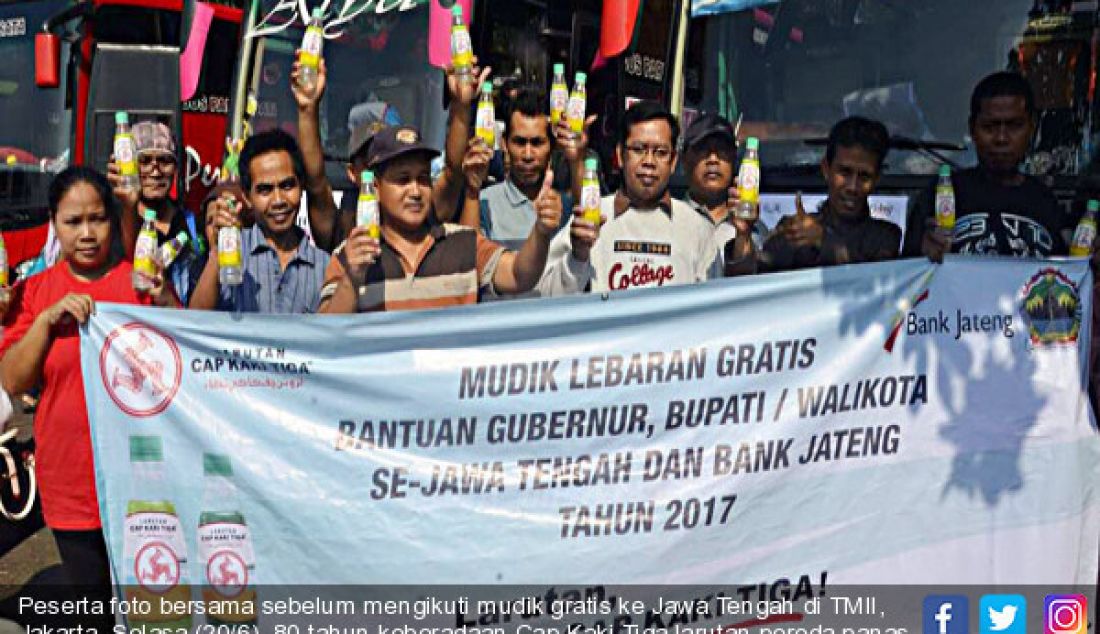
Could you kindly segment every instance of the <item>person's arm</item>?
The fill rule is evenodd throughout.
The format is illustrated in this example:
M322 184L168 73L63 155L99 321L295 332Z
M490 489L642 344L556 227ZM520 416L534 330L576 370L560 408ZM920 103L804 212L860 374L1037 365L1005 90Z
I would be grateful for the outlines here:
M459 220L460 224L476 229L480 229L481 215L481 206L480 195L488 173L489 164L492 158L493 152L482 138L474 138L471 142L462 163L462 170L465 176L465 182L462 211Z
M498 293L507 294L521 293L532 289L539 281L545 269L550 242L560 226L562 211L562 204L560 194L553 190L553 171L548 168L541 191L533 203L537 214L537 220L526 241L518 251L503 253L493 276L493 286Z
M318 313L329 314L345 314L358 312L359 288L365 281L368 270L381 254L381 246L378 240L370 237L367 227L356 226L350 233L347 241L333 255L326 271L326 281L322 290L322 298L318 308Z
M574 201L580 201L585 170L584 163L587 156L587 151L590 137L589 132L591 125L597 120L597 115L591 115L585 121L583 129L579 137L575 137L564 118L554 126L553 133L556 143L568 165L571 178L571 192Z
M239 204L231 194L227 192L207 206L207 213L213 214L212 220L206 223L206 238L211 248L201 273L192 290L188 305L190 309L215 310L219 304L220 294L219 267L217 249L218 232L223 228L239 223L238 215L233 208Z
M22 394L34 388L41 380L44 363L52 341L51 330L64 319L73 319L83 324L94 311L94 301L90 295L70 293L53 305L36 315L22 337L7 350L0 362L0 382L10 394Z
M433 185L433 201L436 217L441 222L448 222L454 217L459 206L463 179L463 165L471 132L471 108L478 95L479 88L488 78L491 68L479 69L476 65L477 61L475 56L472 76L477 78L476 83L455 74L453 67L448 65L446 69L446 84L451 99L448 115L447 134L445 143L444 166L440 176Z
M140 213L140 192L127 187L123 187L119 168L112 154L107 166L107 178L112 188L112 193L119 203L121 212L120 231L120 237L126 259L133 260L136 245L136 240L142 224L142 219Z
M299 142L306 174L306 181L303 185L307 193L310 233L319 248L331 252L334 248L337 220L337 208L334 201L332 186L326 175L323 147L320 135L319 109L326 85L327 74L325 62L321 60L313 90L306 91L297 80L300 73L300 64L295 60L292 70L290 85L297 107L298 114Z
M574 206L569 232L560 231L551 242L545 270L538 284L539 293L545 297L561 296L585 292L589 287L595 274L594 268L590 261L592 248L599 236L600 226L607 220L602 215L600 225L595 225L584 219L584 211L578 206Z

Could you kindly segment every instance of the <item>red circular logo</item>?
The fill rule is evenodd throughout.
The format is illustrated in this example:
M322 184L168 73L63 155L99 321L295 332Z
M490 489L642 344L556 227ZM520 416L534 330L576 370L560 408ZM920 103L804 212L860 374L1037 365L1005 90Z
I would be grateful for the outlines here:
M165 594L178 584L180 579L180 566L179 561L174 552L168 545L160 541L153 541L144 545L136 554L134 564L134 574L140 586L156 594Z
M234 550L222 550L213 554L208 563L206 570L207 582L217 593L227 598L233 598L241 594L248 585L248 571L246 563Z
M179 349L171 338L152 327L138 322L133 322L116 328L107 338L100 353L100 364L102 380L108 393L121 410L134 417L145 417L154 415L164 410L178 391L182 374L182 365Z

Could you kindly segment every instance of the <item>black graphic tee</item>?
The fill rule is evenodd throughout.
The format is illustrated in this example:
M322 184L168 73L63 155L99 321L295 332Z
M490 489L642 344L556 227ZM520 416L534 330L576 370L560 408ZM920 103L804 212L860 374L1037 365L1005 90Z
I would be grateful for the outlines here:
M1007 186L989 178L978 167L957 172L952 176L956 200L956 221L952 253L1036 257L1067 255L1068 249L1062 236L1063 229L1070 227L1071 219L1059 210L1053 193L1036 179L1026 175L1021 185ZM924 217L929 217L932 205L923 205L926 214L921 218L914 218L907 233L905 251L907 255L919 255L921 238L924 230ZM935 198L930 193L929 202Z

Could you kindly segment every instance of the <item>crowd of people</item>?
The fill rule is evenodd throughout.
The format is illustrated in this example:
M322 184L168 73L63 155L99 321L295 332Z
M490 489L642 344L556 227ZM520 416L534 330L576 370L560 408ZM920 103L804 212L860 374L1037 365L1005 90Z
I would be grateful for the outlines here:
M43 516L56 537L66 572L74 583L108 587L110 579L98 512L89 430L80 371L78 328L102 301L179 308L278 314L341 313L437 308L510 297L546 297L698 283L721 277L921 256L940 260L946 252L1028 257L1066 255L1070 224L1043 183L1019 171L1035 129L1035 103L1029 84L1019 75L999 72L983 79L974 90L969 120L979 165L953 175L958 220L952 234L936 228L930 204L911 213L903 245L901 228L871 216L868 200L881 177L891 141L884 124L855 116L833 125L820 168L828 196L817 209L806 210L799 197L796 212L770 231L758 217L732 213L739 202L735 181L738 140L732 123L714 114L699 116L681 136L680 121L658 102L636 102L622 117L615 150L622 174L621 188L601 198L599 222L578 208L592 116L578 135L563 124L552 125L541 90L522 86L509 101L501 142L506 172L503 181L488 185L494 150L472 135L472 108L489 69L474 69L474 80L448 71L449 115L442 174L432 180L431 161L440 155L413 127L366 124L352 132L347 169L354 183L363 169L374 171L381 214L380 236L356 224L352 191L338 204L325 172L318 114L327 76L323 63L310 90L293 81L300 139L278 130L251 135L240 154L240 181L219 185L195 213L178 205L169 195L176 178L176 141L166 124L145 121L134 126L141 182L140 192L126 188L113 161L104 175L86 167L70 167L56 176L49 190L49 216L60 247L57 263L13 287L0 346L0 383L11 395L41 389L35 424ZM141 218L151 209L161 244L182 232L192 237L179 258L157 273L152 291L138 293L131 284L132 260ZM228 286L219 281L219 258L209 253L223 227L241 225L243 284ZM668 184L682 156L689 185L684 201L673 197ZM309 233L295 222L306 193Z

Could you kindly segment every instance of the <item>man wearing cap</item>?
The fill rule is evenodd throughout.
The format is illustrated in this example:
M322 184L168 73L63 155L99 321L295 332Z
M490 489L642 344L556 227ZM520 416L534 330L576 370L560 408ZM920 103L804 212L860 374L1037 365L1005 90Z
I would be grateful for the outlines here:
M155 121L140 121L132 127L142 191L136 192L123 187L119 170L113 159L108 163L107 176L122 207L121 239L128 257L132 257L145 210L152 209L156 214L155 226L158 236L158 244L163 244L183 232L188 238L188 242L168 268L167 273L182 302L186 303L192 290L193 276L197 275L205 250L201 229L193 211L181 207L170 197L177 175L177 145L168 125Z
M439 153L423 143L415 127L389 127L375 135L368 148L368 168L375 171L381 217L381 241L371 238L366 227L353 227L346 242L336 249L327 271L320 309L321 313L345 313L435 308L476 303L483 289L503 295L530 291L538 281L544 267L550 239L560 224L560 212L549 205L541 206L538 219L524 245L517 251L508 251L470 227L435 222L431 214L430 161ZM550 190L549 180L544 180L543 189Z
M721 251L742 230L750 233L752 241L757 248L762 248L768 232L766 225L757 217L751 220L734 217L733 212L737 199L735 172L736 141L734 128L726 118L715 114L705 114L694 121L685 134L684 160L689 187L685 202L698 212L714 226L717 245Z
M304 89L297 80L300 69L298 62L294 62L290 84L298 109L299 136L305 164L311 234L315 243L330 252L347 237L355 223L355 205L360 175L367 167L365 161L370 140L385 125L385 121L368 121L359 123L352 128L348 149L347 175L356 187L344 193L339 208L335 203L332 186L325 172L324 153L320 136L319 107L327 82L327 69L322 59L312 93ZM443 223L454 217L459 208L462 183L462 163L467 151L467 142L471 132L471 106L478 95L477 88L488 76L490 68L480 69L474 67L473 74L481 79L476 83L462 80L450 67L446 72L446 83L452 99L449 111L444 168L440 176L433 185L432 201L436 218Z
M208 229L208 239L215 245L219 229L240 223L240 203L248 206L255 220L255 225L241 232L241 245L243 282L235 286L221 286L219 279L219 263L216 254L208 257L188 306L194 309L212 309L241 312L287 314L312 313L317 311L325 269L329 260L328 254L310 242L296 222L305 174L301 153L295 140L284 131L277 129L252 136L246 142L240 154L241 187L246 199L240 202L229 189L208 206L215 216Z
M622 119L617 154L623 173L623 186L619 192L601 200L602 223L596 224L585 220L580 210L575 210L569 232L561 232L553 241L547 267L539 286L540 294L548 296L698 283L721 275L721 260L715 240L713 224L681 201L672 199L667 188L677 162L678 120L662 105L653 101L640 101L627 110Z

